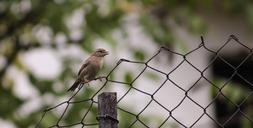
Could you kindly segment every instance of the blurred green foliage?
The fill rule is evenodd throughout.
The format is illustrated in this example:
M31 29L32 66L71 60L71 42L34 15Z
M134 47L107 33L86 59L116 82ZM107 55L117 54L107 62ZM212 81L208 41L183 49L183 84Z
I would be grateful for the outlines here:
M218 105L215 106L220 108L215 110L219 116L218 118L221 118L218 120L222 120L222 118L226 118L226 116L231 115L235 113L238 111L238 107L236 106L240 106L240 109L237 115L238 115L239 119L238 119L234 122L239 122L239 126L243 128L248 128L253 127L252 123L249 119L239 114L242 112L248 115L246 116L252 117L253 115L253 111L251 110L252 104L252 98L250 90L242 85L238 83L230 81L228 83L226 79L216 78L213 81L215 85L217 85L218 88L213 87L212 90L212 97L214 97ZM222 107L220 105L221 103ZM218 111L223 111L221 112ZM225 112L225 116L224 114Z
M139 15L138 22L148 36L149 35L154 42L160 45L170 45L176 41L171 25L166 23L168 20L186 28L193 33L202 34L206 32L208 27L202 18L198 14L199 11L206 10L210 12L218 8L229 15L243 15L250 25L253 26L253 7L251 1L247 0L226 0L220 1L204 0L206 1L198 0L179 1L175 0L107 0L103 1L97 0L26 0L4 0L0 2L0 56L5 62L0 71L0 79L1 83L0 90L0 118L11 121L18 127L29 127L35 124L40 118L41 111L37 110L24 117L20 118L17 116L17 112L20 107L29 101L29 99L26 101L14 94L13 88L14 84L14 78L10 79L6 74L11 66L17 67L24 72L25 72L33 86L37 89L41 97L50 94L60 97L66 93L57 91L52 87L55 83L59 82L67 87L64 83L69 79L73 79L74 73L69 62L73 58L63 58L63 70L56 80L41 79L30 71L25 68L26 67L18 56L23 53L35 48L49 47L56 49L60 47L53 39L59 34L63 34L66 38L68 44L75 44L79 46L85 51L91 52L94 48L93 43L95 39L100 38L108 42L108 45L114 48L117 43L111 33L117 29L125 33L123 26L125 22L124 18L126 18L129 14L134 13ZM43 43L34 33L35 29L42 26L49 28L52 33L52 39L49 44ZM79 120L78 116L80 111L89 107L86 105L72 105L70 111L70 117L63 120L68 123L72 123ZM73 28L72 26L68 26L67 21L77 10L83 11L83 21L78 28ZM57 120L57 114L49 112L46 119L42 123L42 127L48 126L53 121ZM146 57L144 51L136 49L132 52L135 59L143 61ZM81 32L82 36L76 40L71 37L73 29L77 29ZM126 72L124 78L126 82L130 82L134 79L130 72ZM126 126L127 122L132 120L122 113L122 127ZM92 94L93 89L86 89L82 95L86 97ZM94 105L91 110L91 114L96 114L97 109ZM243 92L234 91L237 96ZM236 101L238 97L233 95L232 99ZM109 66L104 70L108 71ZM47 106L43 105L41 109ZM154 77L151 73L150 77ZM246 124L248 122L242 121Z

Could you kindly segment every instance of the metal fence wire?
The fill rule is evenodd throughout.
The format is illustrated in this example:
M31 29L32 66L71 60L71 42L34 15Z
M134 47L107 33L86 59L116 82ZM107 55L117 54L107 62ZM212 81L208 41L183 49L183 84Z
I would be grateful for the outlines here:
M146 62L135 61L124 59L120 59L117 63L112 69L104 78L105 81L101 87L97 88L96 92L90 97L86 98L84 96L82 100L74 100L77 94L81 92L83 85L75 92L73 94L68 100L64 101L57 105L44 110L41 118L37 123L36 127L42 127L42 122L46 119L46 115L60 107L64 106L64 108L57 120L53 125L46 127L56 127L60 128L65 127L98 127L98 123L94 115L94 122L87 122L88 114L93 108L97 106L98 102L95 98L98 94L102 93L103 89L111 83L115 83L125 85L127 85L128 88L121 97L118 97L118 103L122 101L127 95L130 95L129 91L133 90L137 91L142 94L148 96L150 99L146 105L138 112L132 112L130 107L128 110L126 107L117 106L117 110L122 113L125 113L126 115L133 116L132 120L126 123L128 127L134 127L138 122L138 126L150 128L151 127L165 127L164 125L168 120L172 120L180 127L188 128L195 127L205 127L203 126L197 126L197 124L205 115L212 123L213 127L217 127L224 128L228 127L229 122L236 119L239 120L242 118L250 123L244 127L251 127L253 123L252 102L253 84L237 71L241 66L252 57L253 49L245 45L238 40L235 36L231 35L228 39L218 50L214 51L206 47L203 37L201 37L201 42L198 47L185 54L180 53L172 51L166 47L162 47L150 58ZM164 86L166 82L171 82L175 87L184 92L184 96L173 109L168 108L156 99L155 94L159 93L159 90ZM187 63L197 71L200 75L199 79L194 83L192 83L189 89L182 88L178 83L172 80L170 75L177 70L179 66L183 64L183 63ZM139 89L134 86L134 82L148 69L166 77L162 84L156 85L157 87L153 93L147 92L143 90ZM196 86L201 79L203 79L209 83L211 88L217 89L217 95L212 97L209 104L204 106L200 104L195 100L189 96L189 91ZM175 117L174 113L178 108L186 99L191 100L189 101L198 106L201 110L201 114L191 125L187 125ZM144 66L143 70L130 82L118 81L111 79L110 75L123 63L131 63L139 65ZM222 91L235 76L238 77L251 87L248 91L247 95L242 99L238 103L234 101ZM216 59L218 59L227 65L233 71L229 78L221 85L218 85L207 77L204 73L210 69ZM160 54L163 51L182 57L182 61L174 68L168 72L162 71L150 65L150 61ZM246 57L242 59L241 63L236 66L230 63L225 59L221 56L221 52L225 46L229 44L231 41L236 42L236 44L241 46L245 48L249 53ZM140 117L143 112L149 108L151 103L154 103L159 106L167 112L168 116L161 123L156 126L150 126ZM217 101L220 96L222 96L224 100L233 106L234 110L230 115L225 117L222 122L212 115L206 110ZM202 70L198 68L192 63L187 59L188 55L195 52L199 50L199 49L203 49L207 51L213 55L213 56L207 66ZM71 105L81 103L86 104L88 107L84 110L80 112L83 115L79 122L68 124L62 123L67 112ZM251 110L249 107L245 107L245 104L251 105ZM251 100L251 104L247 103ZM244 109L250 109L247 111ZM119 120L120 123L123 120ZM187 108L190 110L192 108Z

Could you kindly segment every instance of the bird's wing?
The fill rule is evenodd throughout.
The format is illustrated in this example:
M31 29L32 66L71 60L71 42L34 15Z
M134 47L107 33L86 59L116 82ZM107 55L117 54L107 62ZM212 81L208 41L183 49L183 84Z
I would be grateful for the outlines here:
M83 64L78 72L78 77L84 69L88 66L89 62L90 61L85 61L85 63Z

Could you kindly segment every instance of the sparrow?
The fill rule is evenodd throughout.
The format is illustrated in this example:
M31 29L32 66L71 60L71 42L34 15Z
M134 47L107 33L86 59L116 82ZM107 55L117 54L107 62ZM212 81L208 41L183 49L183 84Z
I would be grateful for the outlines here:
M110 53L104 49L100 48L98 49L96 49L90 56L90 57L85 60L80 69L78 73L78 76L74 83L68 90L69 91L74 91L81 83L85 83L95 79L96 76L100 69L102 68L103 64L103 58Z

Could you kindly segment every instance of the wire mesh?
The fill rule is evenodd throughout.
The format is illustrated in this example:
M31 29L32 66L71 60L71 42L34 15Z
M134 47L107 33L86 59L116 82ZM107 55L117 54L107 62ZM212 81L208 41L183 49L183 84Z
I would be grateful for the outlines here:
M252 88L242 101L239 103L234 102L231 98L225 95L223 91L224 89L233 78L235 76L239 77L248 84L248 86L253 87L253 84L237 71L245 62L249 60L253 53L252 49L240 42L235 36L231 35L228 39L218 50L214 51L206 47L206 46L202 36L200 45L196 48L185 54L180 53L172 51L166 47L162 47L150 58L146 62L128 60L126 59L120 59L117 63L108 74L104 77L105 81L103 85L99 88L96 91L91 97L82 100L74 101L75 96L82 90L83 84L78 89L68 100L64 101L57 105L49 108L45 109L41 118L36 127L41 127L41 122L49 112L54 110L59 107L65 105L64 109L61 113L55 124L47 127L56 127L60 128L65 127L79 126L83 128L83 127L94 126L98 126L98 122L90 123L85 122L86 119L89 112L97 103L95 97L107 86L109 86L109 83L115 83L119 84L128 85L128 90L126 90L122 96L118 98L118 103L124 99L128 95L130 95L130 91L134 90L147 96L151 99L148 102L139 112L135 113L128 109L118 106L117 109L121 112L125 113L134 117L134 120L127 122L128 127L133 127L138 123L142 127L164 127L164 125L168 120L172 120L181 127L187 128L196 127L203 127L196 124L205 116L209 118L214 126L217 127L225 128L229 122L235 119L238 119L238 114L252 124L253 124L253 115L248 113L244 111L245 107L241 107L249 100L253 92ZM197 81L190 86L190 88L186 89L182 87L176 82L171 79L171 74L177 70L183 63L188 63L192 67L201 74ZM167 106L160 102L154 97L168 81L172 83L174 87L178 88L180 90L184 92L184 96L178 103L175 107L171 109L166 107ZM195 100L189 96L189 91L197 85L200 79L204 79L209 83L211 87L217 89L217 93L211 100L209 104L204 106L200 104ZM154 72L158 73L166 78L162 84L158 85L154 92L152 93L136 88L133 84L148 68ZM201 108L201 114L191 125L187 125L183 123L173 115L178 108L186 99L190 100L194 104ZM206 76L205 77L205 72L210 69L216 59L219 59L232 69L233 69L233 72L223 85L218 85L211 80ZM241 62L239 65L235 66L231 64L220 55L223 48L233 40L239 45L245 48L249 53ZM123 63L131 63L140 65L144 66L143 70L130 82L119 81L111 79L110 75ZM150 65L150 61L163 51L167 51L167 52L181 57L182 61L175 67L171 71L167 72L158 69ZM235 107L235 111L233 112L231 116L226 117L223 122L219 121L214 117L207 112L207 110L211 105L215 104L215 102L221 95L224 99ZM154 103L166 111L168 115L161 123L156 126L150 126L139 116L151 105L149 104ZM82 119L78 122L71 124L60 124L69 107L73 104L77 104L78 103L87 103L89 107L83 114ZM199 50L199 49L203 49L214 55L210 62L204 69L200 69L188 60L189 54L193 53ZM118 121L121 122L121 120Z

